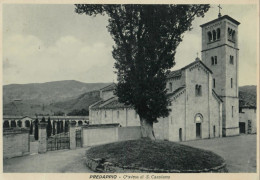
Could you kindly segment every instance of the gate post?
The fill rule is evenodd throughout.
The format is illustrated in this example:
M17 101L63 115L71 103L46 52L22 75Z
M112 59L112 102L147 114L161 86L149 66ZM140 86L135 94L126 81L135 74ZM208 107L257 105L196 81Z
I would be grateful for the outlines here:
M76 129L75 124L76 126L76 121L71 121L70 123L69 130L70 144L70 149L76 149Z
M46 132L47 122L40 122L39 125L39 142L38 153L45 153L47 150L47 134Z

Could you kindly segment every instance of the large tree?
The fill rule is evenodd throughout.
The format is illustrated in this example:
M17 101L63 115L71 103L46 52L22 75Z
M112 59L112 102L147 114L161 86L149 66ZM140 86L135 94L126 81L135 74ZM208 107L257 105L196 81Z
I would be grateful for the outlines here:
M168 117L170 109L168 107L169 101L166 95L167 91L166 86L166 77L170 70L175 64L175 59L176 49L182 40L184 32L192 29L192 22L195 17L203 17L209 8L209 5L90 5L78 4L75 9L76 13L94 16L98 14L107 15L109 23L107 27L115 43L112 54L115 61L115 65L118 83L116 89L116 94L119 98L119 101L127 105L133 106L140 118L142 137L147 137L154 140L153 124L160 117Z

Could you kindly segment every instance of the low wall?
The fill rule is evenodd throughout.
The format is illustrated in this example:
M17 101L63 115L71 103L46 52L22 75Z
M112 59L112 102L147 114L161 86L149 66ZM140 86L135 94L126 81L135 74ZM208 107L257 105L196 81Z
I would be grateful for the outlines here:
M140 139L141 137L141 127L139 126L132 126L128 127L119 127L118 130L118 141L122 141L131 140Z
M28 155L30 152L30 140L29 129L13 128L3 129L3 158L10 158L19 156Z
M98 145L115 142L128 140L132 140L141 138L141 131L140 126L123 127L119 127L119 124L103 124L101 125L95 125L83 126L82 129L83 147Z

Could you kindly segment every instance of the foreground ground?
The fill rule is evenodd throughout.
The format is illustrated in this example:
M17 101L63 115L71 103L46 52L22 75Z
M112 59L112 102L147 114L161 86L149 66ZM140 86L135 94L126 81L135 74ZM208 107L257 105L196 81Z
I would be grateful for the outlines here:
M256 135L241 135L239 136L230 137L211 139L199 140L195 141L183 142L182 144L188 145L190 146L199 148L209 150L219 155L225 159L229 173L246 172L256 172Z
M3 169L3 171L7 173L10 172L24 172L31 173L35 172L42 173L65 173L63 172L70 173L75 172L75 173L79 172L84 173L89 173L93 172L91 171L87 168L86 167L84 163L85 151L86 153L87 148L82 148L74 150L68 150L50 151L44 154L36 154L37 152L37 142L33 142L35 143L31 143L31 155L20 157L4 160Z
M65 172L73 172L90 173L91 171L87 169L84 163L84 159L86 148L84 148L73 150L65 150L48 152L44 154L34 154L38 151L34 143L32 146L32 155L4 160L3 169L4 172L54 172L58 173ZM234 137L220 138L185 142L181 143L183 144L203 149L210 150L223 157L226 161L229 172L256 172L256 135L243 135Z

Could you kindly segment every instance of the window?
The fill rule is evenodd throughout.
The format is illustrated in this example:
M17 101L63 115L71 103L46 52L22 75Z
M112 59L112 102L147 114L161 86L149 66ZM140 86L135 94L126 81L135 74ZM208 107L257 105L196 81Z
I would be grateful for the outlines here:
M232 118L233 116L234 106L232 106Z
M172 83L169 83L169 91L172 92Z
M233 88L233 79L231 77L231 88Z
M212 33L210 32L208 32L208 41L211 42L212 40Z
M106 110L104 115L106 119L107 116L106 112Z
M213 30L213 41L216 41L216 32L217 31Z
M230 55L230 64L234 64L234 56Z
M119 111L117 111L117 118L119 118Z
M214 65L214 57L211 57L211 64Z
M216 65L217 63L217 56L212 56L211 59L211 65Z
M217 40L221 39L220 38L220 28L218 28L217 31Z
M213 80L213 88L215 88L215 77Z
M201 96L202 94L201 89L201 85L196 85L195 88L195 96Z
M227 31L228 35L228 40L235 41L235 30L234 30L230 28L228 28L228 33Z

